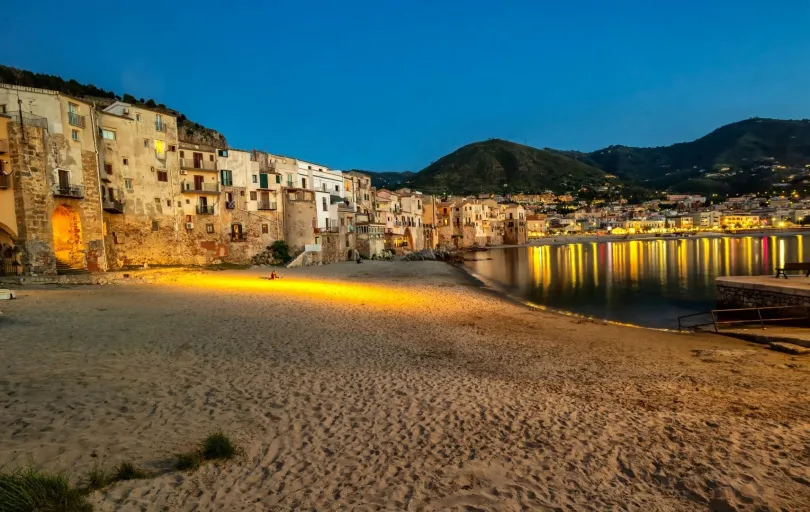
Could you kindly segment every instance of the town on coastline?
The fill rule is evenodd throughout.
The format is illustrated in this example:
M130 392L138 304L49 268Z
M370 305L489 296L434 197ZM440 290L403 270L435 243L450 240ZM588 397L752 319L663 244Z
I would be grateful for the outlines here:
M427 195L407 188L392 190L373 187L370 176L354 171L345 172L300 159L261 151L212 146L185 140L174 116L140 105L117 101L101 106L51 90L0 84L0 275L43 275L74 271L101 271L160 265L203 265L224 262L242 264L276 262L273 244L282 240L289 248L293 264L307 265L361 258L375 258L433 248L454 249L523 244L554 234L630 235L635 234L733 230L801 224L810 212L810 203L792 196L765 198L746 196L710 204L704 196L670 195L638 205L628 204L626 200L580 200L575 193L487 194L463 197Z

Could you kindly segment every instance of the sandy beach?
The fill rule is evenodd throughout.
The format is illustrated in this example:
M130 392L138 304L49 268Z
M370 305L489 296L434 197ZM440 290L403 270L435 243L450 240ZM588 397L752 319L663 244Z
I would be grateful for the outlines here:
M259 279L270 271L231 271L183 274L152 284L18 288L18 299L0 304L0 471L32 464L51 470L69 470L77 479L100 459L108 467L129 459L159 474L153 478L118 483L91 496L96 510L253 510L642 510L647 511L810 510L810 359L772 352L758 345L710 335L687 335L603 324L531 309L482 288L459 269L439 262L365 262L285 270L281 281ZM207 464L192 474L164 470L174 454L186 450L220 427L235 438L244 451L232 462Z

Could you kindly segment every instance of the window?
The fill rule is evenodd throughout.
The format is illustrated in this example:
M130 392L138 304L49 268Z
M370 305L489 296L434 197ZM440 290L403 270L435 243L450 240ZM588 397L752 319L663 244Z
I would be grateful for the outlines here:
M172 203L171 200L167 200L166 203L167 203L167 207L171 207Z
M4 104L0 104L0 114L6 114L6 105Z
M113 174L113 170L112 165L111 163L106 163L105 162L104 167L106 174L110 175Z
M322 198L322 209L323 211L327 211L328 210L326 198L324 198L326 197Z
M215 232L214 228L214 224L206 224L206 232L210 234Z
M132 179L126 178L124 180L125 189L130 191L133 190L133 183Z
M190 199L186 199L186 204L190 204Z
M101 130L103 138L109 140L116 140L116 134L114 130L106 129L107 128L102 128Z
M224 150L224 149L222 150L218 150L218 156L223 157L228 157L228 150Z
M231 192L226 192L226 202L233 202L233 193Z
M264 234L268 234L269 232L269 225L265 223L264 222L261 226L261 233Z
M156 130L159 131L163 131L164 127L163 123L162 116L161 114L156 114L155 122Z
M165 159L165 146L164 141L160 140L155 140L155 149L156 157L160 159Z
M221 170L221 181L222 185L227 186L232 186L232 171L228 170Z
M158 231L159 227L159 224L157 220L153 220L152 223L152 231Z
M79 134L78 130L73 129L72 131L71 129L71 136L73 141L79 141Z
M192 222L192 216L190 215L186 215L185 218L185 222Z
M157 180L160 182L168 182L168 172L164 170L164 171L159 170L158 172L157 170Z
M176 152L176 145L170 145L168 151L171 152Z
M282 183L281 182L281 175L276 174L275 181L278 184Z
M337 185L334 186L336 192L339 192L339 186Z
M124 166L128 166L128 159L123 157L122 162Z
M312 168L312 166L310 165L308 165L308 170L311 170Z
M155 199L154 197L154 202L159 205L161 202L160 198L156 197Z
M141 115L140 113L136 113L135 121L140 122L141 120Z
M244 197L245 193L245 191L244 190L240 190L240 196Z
M253 176L252 174L252 183L258 183L258 176L254 174Z
M302 181L302 188L307 188L307 183L306 178L302 178L301 183Z
M250 194L250 199L251 201L255 201L257 198L257 192L255 191L251 191Z
M149 139L145 139L144 138L143 143L144 148L149 148L150 144L150 143Z
M209 161L212 161L213 163L214 159L214 155L212 154L210 155L209 156Z
M181 150L180 153L179 157L182 158L184 158L184 151Z

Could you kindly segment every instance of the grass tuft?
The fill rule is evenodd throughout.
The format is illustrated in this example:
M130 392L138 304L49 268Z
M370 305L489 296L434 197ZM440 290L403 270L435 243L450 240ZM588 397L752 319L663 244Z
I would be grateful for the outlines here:
M86 489L89 491L93 491L101 489L107 486L111 481L111 475L108 475L107 473L100 464L96 463L92 469L86 474Z
M92 506L86 501L85 494L78 488L71 486L68 476L64 473L50 474L31 468L8 474L0 472L0 509L4 512L50 511L69 512L92 512Z
M181 471L198 469L202 463L203 459L201 454L198 450L193 452L178 454L176 456L175 468Z
M231 441L223 432L219 431L211 434L203 441L201 452L202 458L206 460L225 459L232 459L236 453L235 445Z
M135 465L129 462L122 462L118 467L115 474L111 480L122 481L146 478L147 474Z

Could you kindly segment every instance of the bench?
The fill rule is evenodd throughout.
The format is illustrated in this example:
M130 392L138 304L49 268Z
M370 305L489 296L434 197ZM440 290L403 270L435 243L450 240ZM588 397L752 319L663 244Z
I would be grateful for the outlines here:
M810 262L805 263L803 262L794 262L790 263L786 263L782 268L777 268L776 278L783 277L787 279L786 271L801 271L805 272L805 277L810 277Z

